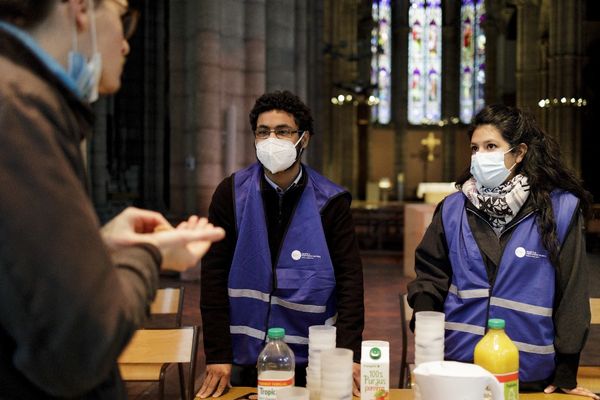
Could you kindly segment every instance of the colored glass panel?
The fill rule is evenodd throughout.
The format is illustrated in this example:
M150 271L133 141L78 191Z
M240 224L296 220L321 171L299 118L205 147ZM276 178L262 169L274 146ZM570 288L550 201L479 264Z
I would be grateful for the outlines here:
M373 95L377 100L372 106L372 117L373 121L383 124L388 124L391 119L391 11L390 0L374 0L372 8L372 16L375 23L371 37L371 82L374 86Z
M484 0L462 0L461 11L461 60L460 71L461 75L460 80L460 118L463 123L470 123L474 114L483 108L485 104L485 83L486 79L485 60L485 55L486 37L482 28L482 24L486 17Z
M425 124L438 122L441 118L441 78L442 36L442 17L441 0L411 0L409 12L408 65L408 121L413 124Z

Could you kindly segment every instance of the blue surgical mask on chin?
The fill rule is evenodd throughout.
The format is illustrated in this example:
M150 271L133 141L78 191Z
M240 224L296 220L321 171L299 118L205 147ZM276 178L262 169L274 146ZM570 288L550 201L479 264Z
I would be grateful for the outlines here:
M101 56L97 49L97 41L93 0L88 0L87 4L89 12L90 28L92 43L92 55L89 60L78 49L78 45L76 28L74 25L73 40L73 50L69 51L68 58L67 73L73 80L83 100L91 103L98 99L98 89L102 68L102 63Z
M478 152L472 155L471 162L470 172L473 176L479 185L489 189L495 188L501 185L509 176L516 163L509 169L506 168L504 161L504 155L512 150L512 148L505 152L498 151L490 152Z

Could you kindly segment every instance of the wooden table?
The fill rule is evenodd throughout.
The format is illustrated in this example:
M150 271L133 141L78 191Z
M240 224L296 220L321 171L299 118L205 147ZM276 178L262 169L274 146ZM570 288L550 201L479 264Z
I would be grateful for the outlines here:
M526 393L528 394L522 393L519 397L520 400L582 400L587 398L580 396L561 394ZM240 396L250 392L256 392L256 388L244 387L235 387L230 389L228 393L220 397L221 400L233 400ZM389 400L413 400L412 390L408 389L391 389L390 392L391 395ZM358 398L354 396L354 400L358 400ZM200 397L196 397L196 399L200 399Z

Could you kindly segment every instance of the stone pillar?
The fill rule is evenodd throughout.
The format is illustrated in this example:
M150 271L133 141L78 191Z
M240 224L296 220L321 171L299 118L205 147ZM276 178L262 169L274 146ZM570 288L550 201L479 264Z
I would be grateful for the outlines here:
M296 89L295 80L296 64L295 42L296 18L294 18L296 5L295 0L266 0L266 54L267 60L266 67L267 71L266 80L267 91L281 90L285 89L295 91Z
M248 165L256 160L254 148L254 142L249 123L248 114L258 97L266 91L266 31L267 27L266 18L266 5L265 0L247 0L245 3L245 52L246 62L245 69L245 99L243 109L238 111L238 117L240 134L239 141L239 162Z
M454 174L456 161L455 148L456 125L450 123L452 119L459 117L460 65L460 51L458 51L460 40L460 8L458 2L445 2L443 7L442 44L442 69L443 73L442 78L442 117L448 124L442 128L441 146L442 168L440 175L444 181L453 181L455 178Z
M194 188L196 164L196 155L194 151L195 137L193 128L194 102L195 96L194 89L196 76L195 72L196 44L195 36L196 26L193 22L197 16L196 2L191 2L187 0L174 0L169 2L169 26L170 96L169 109L171 129L170 156L170 174L171 212L178 217L195 213L195 192Z
M221 70L221 82L217 89L221 93L217 113L219 130L221 135L220 140L211 143L210 152L217 154L229 147L228 141L236 141L235 152L230 154L232 171L224 167L228 157L223 156L221 160L214 158L214 163L209 172L202 177L202 181L206 188L200 202L208 205L215 188L224 176L228 175L246 165L246 140L249 135L249 131L246 116L246 59L248 55L245 34L248 21L245 14L246 6L244 0L229 0L219 2L220 8L220 50L219 63ZM235 118L226 124L226 114L234 114ZM229 128L231 136L226 135ZM205 132L199 134L204 136Z
M392 64L393 77L392 82L392 118L395 128L395 175L402 174L406 176L405 170L409 167L405 158L406 132L408 124L407 113L408 73L408 39L409 35L408 16L408 2L392 1L392 32L393 37Z
M539 86L539 33L538 29L539 17L539 0L516 0L517 10L517 58L516 63L517 107L530 112L537 114L539 109L537 105L540 99Z
M318 171L323 172L324 164L324 139L328 133L329 129L328 121L331 121L331 104L328 98L329 89L329 85L325 83L328 75L325 71L326 65L322 48L325 41L324 36L324 1L311 1L307 3L307 17L310 22L310 29L307 30L307 47L305 64L307 64L307 95L306 100L309 107L311 108L314 120L315 135L312 136L308 150L305 154L305 161L312 167Z
M552 0L550 10L549 36L548 49L548 92L550 98L566 99L567 103L562 105L545 109L548 114L548 133L556 138L559 143L563 159L567 165L579 172L581 165L581 108L569 105L572 98L577 98L581 96L582 84L581 80L583 61L583 42L582 33L584 4L583 0Z

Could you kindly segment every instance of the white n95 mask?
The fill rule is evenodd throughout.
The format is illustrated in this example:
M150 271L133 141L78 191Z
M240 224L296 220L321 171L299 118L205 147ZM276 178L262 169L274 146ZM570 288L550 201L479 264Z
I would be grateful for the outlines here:
M510 174L510 172L516 163L509 169L505 168L504 155L512 150L512 148L505 152L500 151L488 152L478 152L472 155L471 162L470 172L476 180L478 184L490 189L496 188L506 180Z
M256 149L257 157L261 164L273 174L283 171L287 169L294 164L298 156L296 148L297 145L301 140L305 133L303 133L295 144L287 140L275 138L271 137L256 143Z

